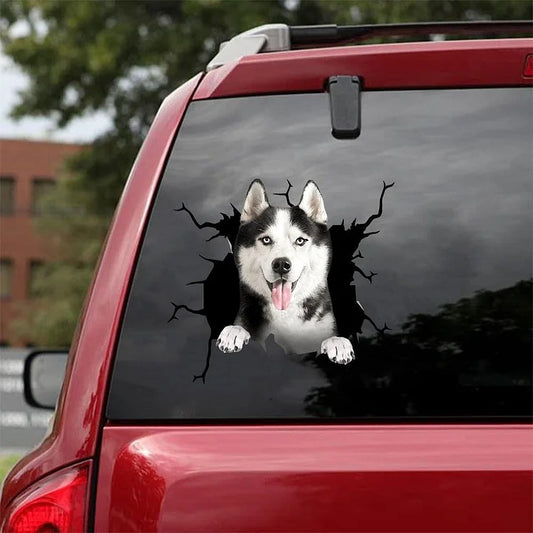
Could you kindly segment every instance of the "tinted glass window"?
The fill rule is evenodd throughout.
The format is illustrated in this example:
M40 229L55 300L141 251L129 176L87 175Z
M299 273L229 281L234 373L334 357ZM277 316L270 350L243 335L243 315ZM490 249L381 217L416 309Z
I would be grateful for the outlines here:
M29 266L29 271L28 288L27 293L30 298L37 298L43 295L43 291L42 289L45 282L44 280L46 275L45 264L41 261L30 261Z
M6 298L10 298L12 294L13 270L13 264L12 260L8 259L0 259L0 299Z
M5 176L0 176L0 215L3 216L12 215L14 212L15 186L15 182L14 178Z
M525 88L363 93L362 100L362 134L357 140L335 140L330 133L329 96L322 94L272 96L192 102L166 168L149 223L129 299L117 353L108 408L110 419L356 418L525 416L531 411L531 251L532 233L531 91ZM220 333L231 324L251 333L250 343L238 328L219 346L243 350L224 354L216 344ZM348 344L332 342L338 357L320 354L319 336L344 338ZM278 321L275 336L261 337L275 315ZM322 195L311 186L301 195L308 180L314 180ZM251 305L259 300L268 312L260 313ZM236 268L230 246L239 257L240 272ZM262 180L249 191L253 179Z
M56 187L55 181L51 178L39 177L41 178L35 178L32 182L32 200L31 210L34 215L41 215L45 212L47 207L46 200L50 193Z

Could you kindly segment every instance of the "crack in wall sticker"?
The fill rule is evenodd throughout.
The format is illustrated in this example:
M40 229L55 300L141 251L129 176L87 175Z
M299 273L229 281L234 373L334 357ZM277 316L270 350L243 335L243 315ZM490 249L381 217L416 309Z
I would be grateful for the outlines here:
M205 381L211 360L213 340L222 352L236 352L242 350L251 338L270 348L276 345L288 353L326 355L333 363L347 364L355 358L359 344L358 337L366 320L380 336L390 329L384 324L380 328L358 302L354 280L356 274L372 284L377 272L366 272L355 262L363 257L359 247L363 240L380 232L368 230L372 223L383 216L384 193L395 184L383 182L377 211L359 224L356 218L346 227L344 220L327 228L326 204L314 182L308 182L297 205L291 201L292 184L288 179L286 191L273 194L285 198L288 207L280 208L271 205L261 180L253 180L241 212L231 203L232 214L221 213L219 222L200 222L184 203L173 211L186 213L198 229L211 229L216 231L207 241L220 237L228 240L233 252L220 259L199 256L213 265L206 279L189 283L203 285L203 308L197 309L171 301L173 310L168 322L177 321L181 310L204 316L210 328L204 370L192 379Z

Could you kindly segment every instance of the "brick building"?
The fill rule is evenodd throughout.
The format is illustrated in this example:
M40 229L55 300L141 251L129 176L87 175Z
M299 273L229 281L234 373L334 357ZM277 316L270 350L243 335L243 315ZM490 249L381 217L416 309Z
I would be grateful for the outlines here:
M65 158L81 149L81 145L42 141L10 140L0 139L0 345L20 346L25 341L15 338L10 326L17 315L20 304L30 302L32 298L32 283L36 272L42 264L51 258L50 247L43 236L38 233L39 214L42 207L42 198L55 184Z

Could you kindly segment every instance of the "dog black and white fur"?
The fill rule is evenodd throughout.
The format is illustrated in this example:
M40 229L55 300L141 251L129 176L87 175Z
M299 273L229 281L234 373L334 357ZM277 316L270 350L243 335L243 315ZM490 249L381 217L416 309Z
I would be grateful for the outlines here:
M302 353L317 352L325 354L335 363L346 364L354 359L353 346L347 338L336 336L337 332L327 280L331 258L331 241L327 225L327 216L322 195L314 182L310 181L305 185L299 205L288 208L270 206L264 186L260 180L254 180L249 188L241 215L240 226L233 250L240 280L240 307L234 324L223 329L217 340L217 345L222 352L239 352L250 339L263 341L272 334L276 343L289 353Z

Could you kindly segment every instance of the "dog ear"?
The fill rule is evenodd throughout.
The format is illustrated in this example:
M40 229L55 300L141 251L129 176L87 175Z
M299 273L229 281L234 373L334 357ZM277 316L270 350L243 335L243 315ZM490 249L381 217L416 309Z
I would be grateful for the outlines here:
M304 188L300 202L298 206L314 221L321 224L327 224L327 215L324 204L323 198L316 184L311 180L307 182Z
M264 210L270 206L265 189L262 183L258 178L251 183L246 197L240 219L241 223L247 223L258 217Z

